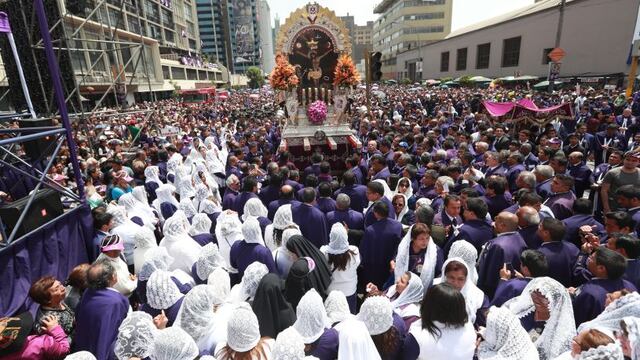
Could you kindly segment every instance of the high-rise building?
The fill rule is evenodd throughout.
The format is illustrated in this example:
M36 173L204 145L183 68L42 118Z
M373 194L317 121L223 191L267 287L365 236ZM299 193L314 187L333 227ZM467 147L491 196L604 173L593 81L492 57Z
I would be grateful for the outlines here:
M258 12L257 16L259 31L260 50L261 60L261 67L264 72L269 73L275 66L274 44L272 31L270 9L266 0L258 0Z
M232 68L234 73L244 73L250 66L260 66L260 43L259 28L257 22L257 0L225 0L227 3L227 7L229 23L229 29L232 59Z
M352 59L357 65L364 57L366 52L372 51L372 39L371 35L373 30L373 22L369 21L365 26L355 24L354 16L350 15L347 12L347 15L339 17L343 22L348 30L352 45Z
M398 75L396 71L397 55L401 53L444 38L451 30L452 8L453 0L413 0L409 1L403 0L384 0L373 9L379 16L373 25L373 50L382 52L382 65L383 79L397 79Z
M228 66L227 45L228 20L226 14L226 4L221 0L196 0L199 31L202 45L202 52L210 58L222 63Z
M276 52L277 38L280 28L280 20L278 14L276 14L274 21L274 26L272 30L273 42L273 47L274 55Z

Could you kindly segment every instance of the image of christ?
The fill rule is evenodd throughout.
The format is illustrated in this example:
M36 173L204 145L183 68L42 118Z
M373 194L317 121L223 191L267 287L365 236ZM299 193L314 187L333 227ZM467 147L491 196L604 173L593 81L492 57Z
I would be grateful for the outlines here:
M321 31L316 29L308 29L298 35L293 44L293 48L289 56L290 63L295 66L298 72L298 76L301 81L303 87L318 87L323 85L327 85L331 86L333 79L335 67L337 63L338 54L335 50L334 45L330 37Z

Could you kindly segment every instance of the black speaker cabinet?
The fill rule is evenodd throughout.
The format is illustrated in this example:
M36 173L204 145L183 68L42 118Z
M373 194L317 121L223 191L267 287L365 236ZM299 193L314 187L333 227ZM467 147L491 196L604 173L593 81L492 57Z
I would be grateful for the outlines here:
M59 193L51 189L41 189L38 192L30 208L17 232L17 238L33 230L63 214L63 208ZM24 210L29 199L29 195L16 201L0 206L0 218L5 228L6 236L9 236L13 230L21 214Z
M44 160L54 149L55 136L49 136L38 139L24 142L23 145L27 156L33 160L38 159L41 155ZM52 126L53 124L51 119L37 119L33 120L29 119L23 119L18 121L20 128L43 127Z

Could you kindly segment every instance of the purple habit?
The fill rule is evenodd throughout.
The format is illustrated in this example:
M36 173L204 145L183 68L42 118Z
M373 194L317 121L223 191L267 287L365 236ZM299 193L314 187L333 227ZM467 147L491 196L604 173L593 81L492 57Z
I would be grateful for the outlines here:
M548 276L556 280L566 287L572 286L573 270L578 257L579 249L574 244L563 241L555 241L544 243L537 249L545 255L548 265Z
M553 194L543 203L551 209L555 217L560 220L563 220L572 216L573 214L573 204L576 198L572 191L567 192Z
M179 300L167 309L155 309L148 305L149 304L144 304L139 310L149 314L153 317L157 316L157 315L161 314L162 310L164 310L165 314L168 319L167 327L172 326L177 317L182 304L184 299L183 295Z
M491 306L495 306L500 307L507 301L520 295L524 289L531 279L532 278L515 278L508 280L500 280L498 285L494 296L491 302Z
M231 209L236 212L237 212L239 217L242 218L243 213L244 209L244 206L249 199L254 198L259 198L257 197L259 196L252 192L241 192L234 200L233 204Z
M526 244L518 232L503 233L488 242L479 259L479 268L478 287L484 291L486 295L492 298L499 282L499 271L505 263L511 263L516 270L520 267L520 255L526 248Z
M339 334L336 329L331 328L327 328L317 341L310 345L310 350L304 354L308 356L313 356L321 360L334 360L337 358L339 342Z
M107 288L98 290L90 289L86 290L75 310L76 320L76 331L73 346L73 351L87 351L93 354L99 359L115 359L114 348L119 326L126 316L129 309L129 303L128 299L118 292L112 289Z
M237 269L239 278L241 278L246 268L252 263L257 261L266 265L270 273L276 273L276 268L271 251L263 245L256 243L248 243L244 241L238 241L233 244L230 250L230 264L233 268Z
M292 217L294 222L299 225L302 235L306 238L318 248L328 243L328 227L324 213L315 207L307 204L301 204L292 208Z
M346 210L348 211L337 210L327 213L326 217L328 227L330 228L336 223L346 223L350 230L364 230L364 219L363 214L355 211L351 209Z
M607 294L613 292L626 288L632 291L637 291L636 287L627 280L619 279L615 280L594 278L583 285L576 291L576 295L573 301L573 305L576 327L584 322L589 321L595 318L604 310Z
M370 282L374 283L381 290L384 284L391 274L389 270L390 262L395 256L399 244L402 236L402 226L399 222L386 218L380 220L369 226L365 230L360 247L361 261L361 272L358 277L360 285L363 286Z

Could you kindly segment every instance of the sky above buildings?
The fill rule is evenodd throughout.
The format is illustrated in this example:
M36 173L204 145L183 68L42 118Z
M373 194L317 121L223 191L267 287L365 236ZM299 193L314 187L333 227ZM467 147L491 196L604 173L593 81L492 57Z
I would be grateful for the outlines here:
M516 9L526 5L534 3L534 0L454 0L453 8L452 31L472 24ZM378 15L373 13L373 8L382 0L316 0L321 5L327 7L335 11L338 16L351 15L355 16L355 23L359 25L364 25L368 21L372 21L377 19ZM268 0L271 11L272 23L277 13L282 24L290 13L310 2L306 0Z

